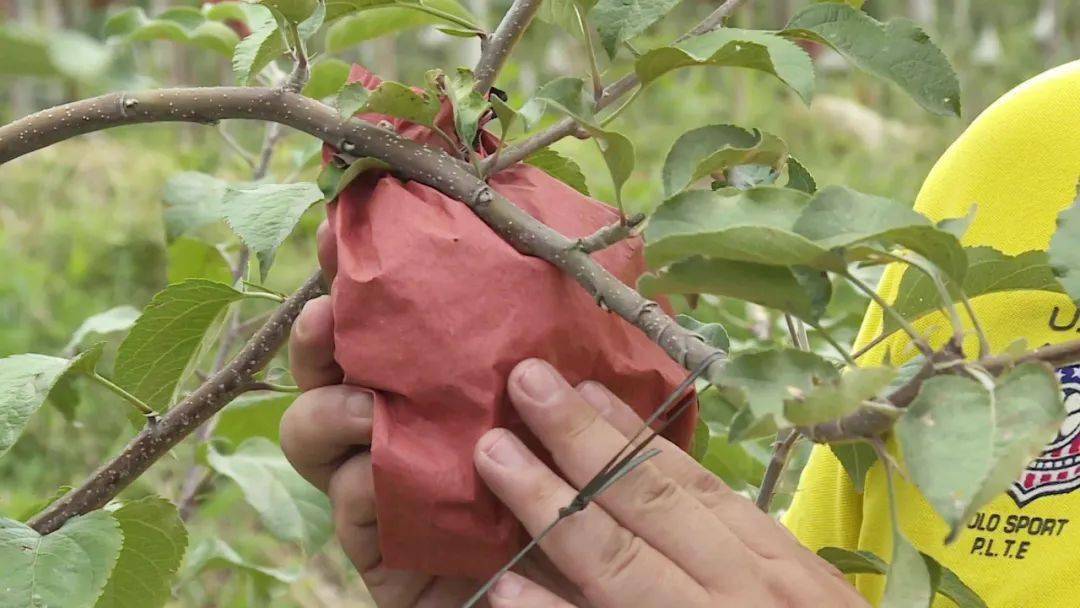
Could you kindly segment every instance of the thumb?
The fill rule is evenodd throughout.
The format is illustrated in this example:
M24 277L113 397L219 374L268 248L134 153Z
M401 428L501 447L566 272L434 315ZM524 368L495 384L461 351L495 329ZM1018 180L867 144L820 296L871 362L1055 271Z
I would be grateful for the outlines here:
M512 572L503 574L488 593L488 600L493 608L575 608L574 606L547 590L526 578Z

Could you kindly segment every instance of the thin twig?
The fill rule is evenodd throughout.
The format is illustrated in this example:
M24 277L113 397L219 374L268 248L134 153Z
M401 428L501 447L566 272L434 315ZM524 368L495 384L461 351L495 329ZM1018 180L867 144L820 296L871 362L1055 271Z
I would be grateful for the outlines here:
M580 126L571 118L567 117L560 120L550 127L507 148L497 159L490 157L481 162L481 174L490 175L519 162L536 152L565 137L577 134ZM710 32L722 26L725 18L748 0L727 0L692 29L677 39L676 43ZM606 87L596 103L596 113L607 107L638 86L640 82L636 74L631 73Z
M592 253L603 250L634 235L634 229L644 221L646 216L640 213L629 217L624 221L618 221L599 229L592 235L578 239L573 246L586 253Z
M474 90L481 94L486 94L495 81L507 59L540 8L543 0L515 0L496 29L487 40L483 51L474 71L476 79Z
M792 448L801 436L796 429L787 429L779 432L775 443L772 457L767 467L755 502L757 507L764 512L768 513L778 482L787 466Z
M324 292L322 272L313 275L284 303L229 364L205 382L161 417L157 424L149 425L133 438L117 457L106 463L81 484L31 520L28 524L41 534L47 534L58 529L71 518L103 507L172 448L233 399L251 380L253 375L268 364L287 337L292 324L306 302Z
M257 160L254 155L245 148L228 131L223 124L219 124L217 130L229 148L233 150L250 168L255 169L257 165Z

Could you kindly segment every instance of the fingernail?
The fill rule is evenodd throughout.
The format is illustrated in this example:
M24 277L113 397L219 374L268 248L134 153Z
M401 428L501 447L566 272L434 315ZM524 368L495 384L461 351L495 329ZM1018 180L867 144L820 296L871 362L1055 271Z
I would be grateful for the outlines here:
M366 391L362 391L351 395L346 399L345 406L346 413L352 417L370 419L373 417L373 399L372 394Z
M493 461L505 467L511 468L522 467L528 462L528 455L524 447L509 431L501 430L499 436L483 452Z
M513 599L519 596L524 586L521 577L511 572L505 572L498 580L492 588L492 594L503 599Z
M539 402L544 403L557 393L560 387L560 383L553 369L545 362L536 359L526 362L518 377L518 383L527 395Z

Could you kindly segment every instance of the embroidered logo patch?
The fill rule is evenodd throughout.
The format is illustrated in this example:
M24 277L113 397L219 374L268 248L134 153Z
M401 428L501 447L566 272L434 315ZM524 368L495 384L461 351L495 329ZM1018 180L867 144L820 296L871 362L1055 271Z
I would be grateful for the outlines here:
M1080 364L1062 368L1057 371L1062 387L1067 416L1057 435L1040 456L1030 463L1020 477L1013 483L1008 492L1017 504L1021 507L1042 496L1068 493L1080 486Z

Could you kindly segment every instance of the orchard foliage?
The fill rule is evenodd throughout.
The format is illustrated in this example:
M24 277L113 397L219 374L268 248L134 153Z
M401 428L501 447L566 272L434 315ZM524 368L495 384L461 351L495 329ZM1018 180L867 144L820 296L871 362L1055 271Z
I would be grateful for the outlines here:
M1064 212L1050 251L1008 255L987 247L964 247L962 238L972 215L934 223L900 201L865 194L841 185L819 185L797 158L799 147L752 125L704 124L677 137L658 177L665 195L642 229L651 270L637 286L643 294L708 302L717 319L681 315L677 322L712 348L728 354L727 364L698 379L702 411L694 455L731 485L768 505L775 487L758 487L773 458L769 439L780 435L829 442L858 488L881 452L883 434L893 432L901 447L905 472L955 533L975 511L1004 490L1055 433L1065 415L1054 370L1019 346L991 364L979 329L965 330L970 298L1017 289L1065 292L1080 298L1080 222L1076 205ZM104 42L67 32L48 41L0 27L0 56L16 57L19 72L95 79L118 51L160 39L221 55L239 84L292 88L334 106L341 116L377 112L433 128L442 103L453 107L452 132L438 131L460 159L483 171L472 145L483 128L500 135L499 153L527 141L540 125L568 116L598 147L621 209L625 182L635 173L635 151L630 139L611 126L625 105L601 105L601 57L638 78L637 92L677 70L738 68L758 71L810 104L816 87L814 65L801 43L826 44L858 68L886 80L932 114L960 116L959 81L944 54L918 26L901 18L881 22L860 10L861 2L808 2L780 29L715 28L640 50L636 39L678 5L678 0L544 0L538 16L587 43L589 74L565 75L504 99L479 89L472 69L430 70L422 82L384 82L372 90L346 82L350 65L332 54L381 36L427 25L468 45L490 39L489 26L456 0L264 0L176 6L156 15L137 7L115 10L103 27ZM258 156L236 149L252 167L250 180L234 183L200 172L179 172L163 184L171 282L142 311L123 306L86 319L62 356L23 353L0 360L0 457L16 442L28 422L47 401L68 412L75 407L78 383L97 383L130 405L132 419L148 430L224 365L282 295L263 287L278 250L312 204L333 199L360 172L393 169L380 160L337 152L314 182L273 176L266 165L281 134L273 125ZM33 519L65 490L18 518L0 520L0 607L162 607L173 586L205 569L231 566L250 575L253 601L268 601L272 586L295 579L295 572L259 566L217 538L189 548L184 521L203 489L197 474L176 505L162 497L118 497L101 509L71 517L57 531L41 536ZM261 372L199 435L200 455L192 470L233 483L270 533L311 553L329 540L331 525L327 500L292 471L276 445L278 420L297 390L274 367ZM912 547L897 526L891 557L826 548L820 554L846 572L888 576L884 606L928 605L938 593L966 608L984 605L955 575ZM860 293L877 300L865 271L890 262L908 266L896 302L875 301L884 311L884 333L907 333L915 359L863 367L832 332L838 318L861 313ZM749 328L723 319L725 306L755 304L768 325L785 318L792 339L746 345ZM588 191L583 171L571 157L543 146L524 159L581 192ZM872 414L889 422L874 432L838 437L828 424ZM951 329L921 336L913 321L943 310ZM236 240L224 248L204 236L211 225L227 225ZM320 141L295 162L298 171L319 162ZM891 401L905 387L918 390L904 404Z

